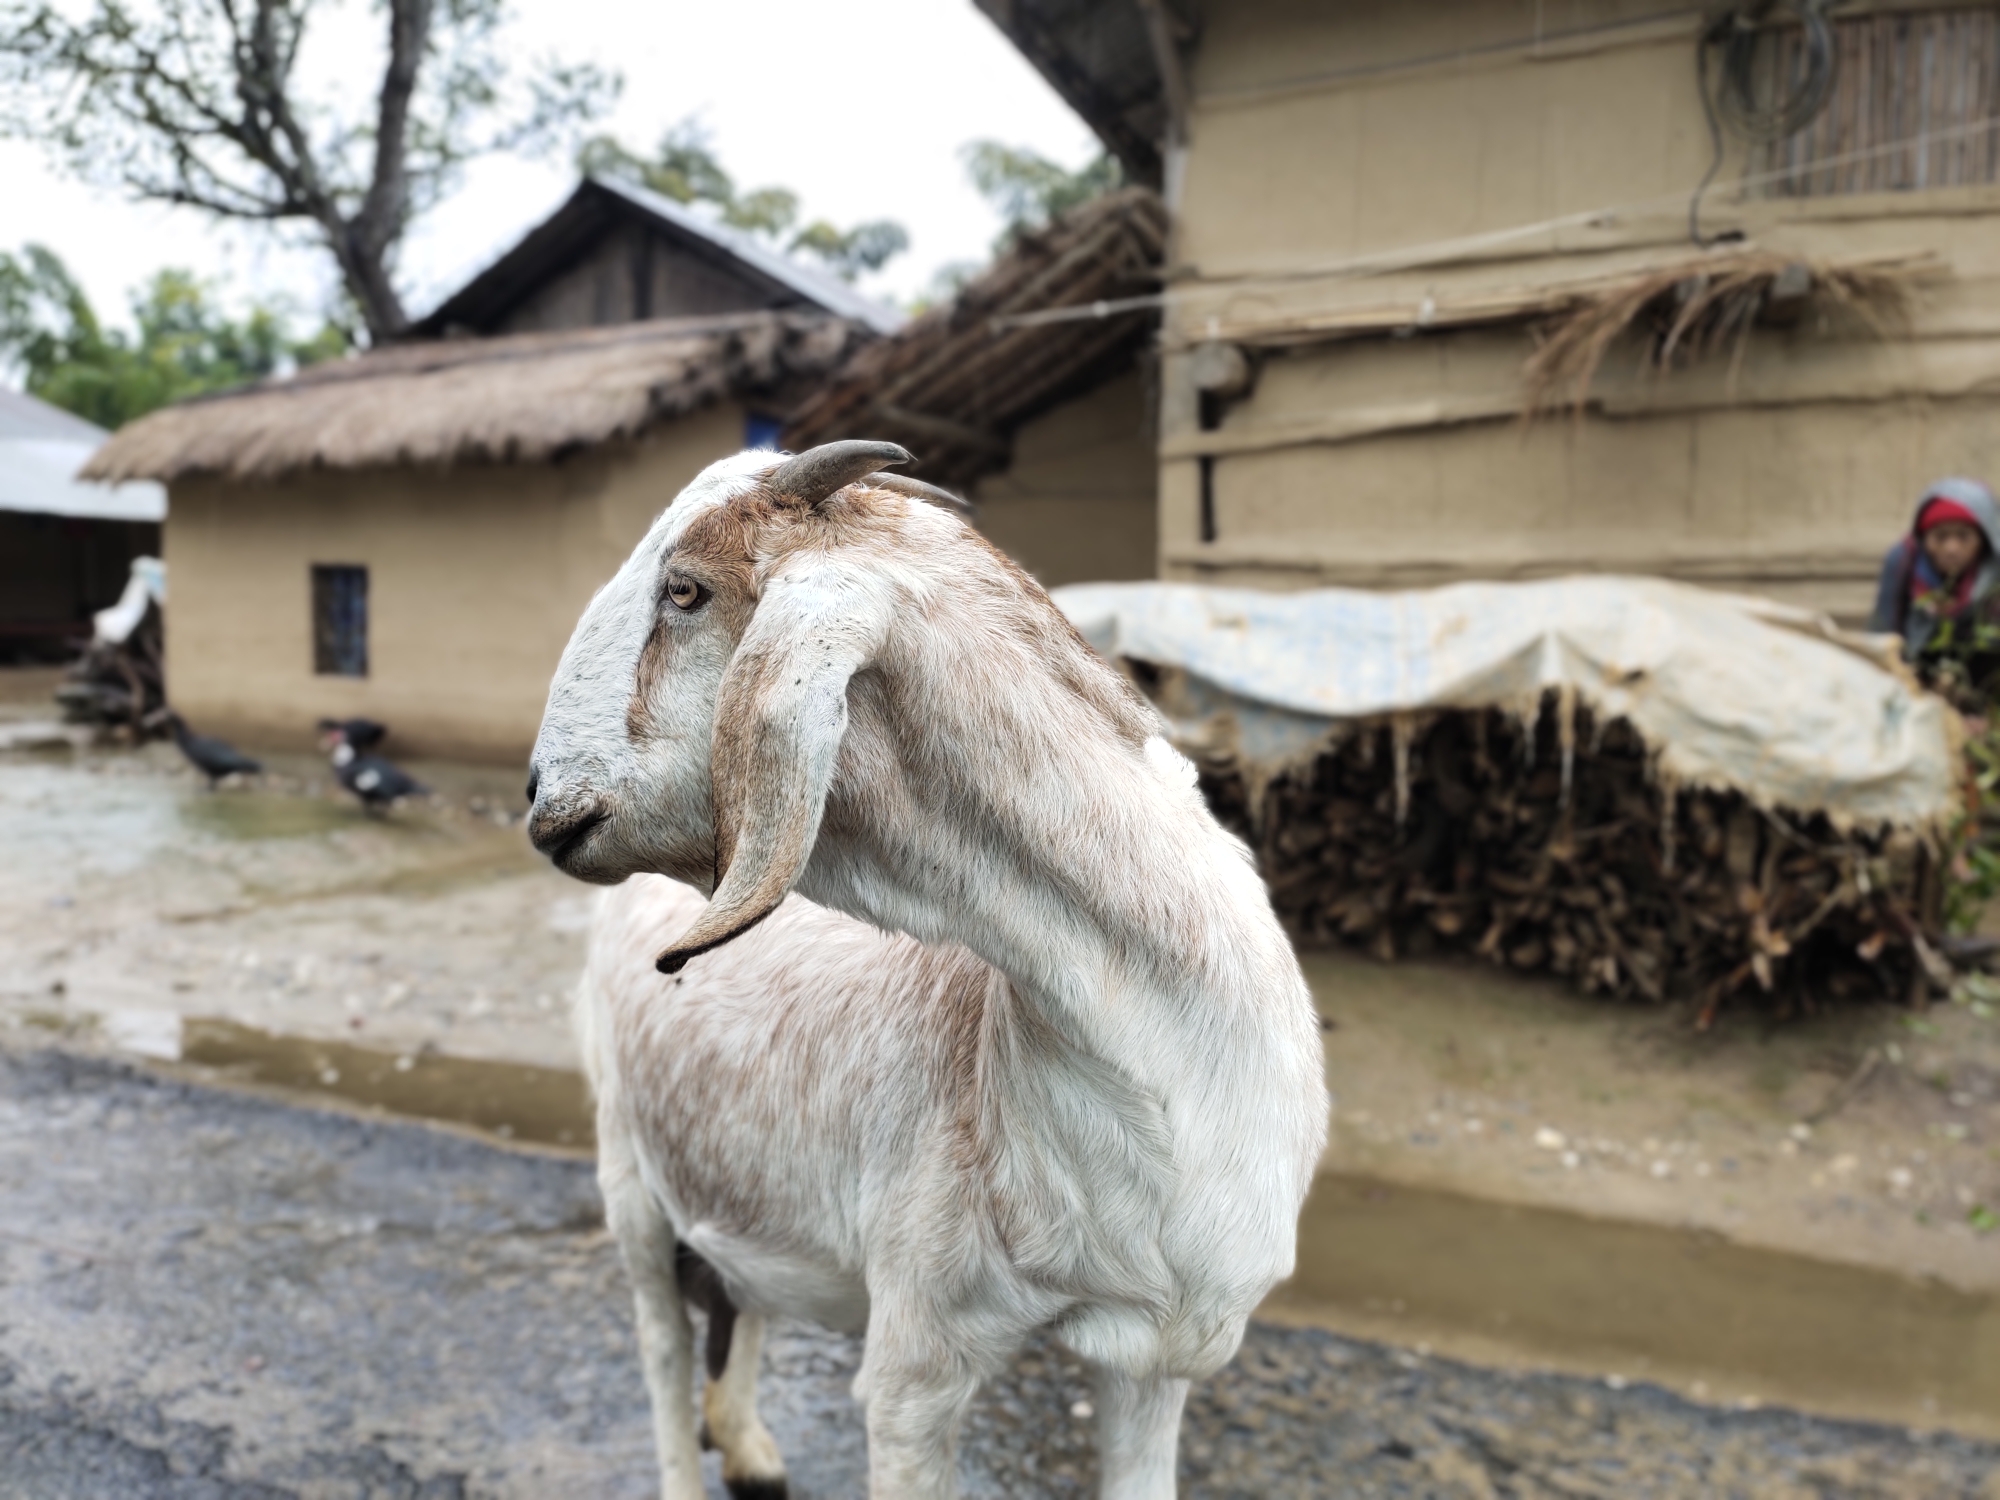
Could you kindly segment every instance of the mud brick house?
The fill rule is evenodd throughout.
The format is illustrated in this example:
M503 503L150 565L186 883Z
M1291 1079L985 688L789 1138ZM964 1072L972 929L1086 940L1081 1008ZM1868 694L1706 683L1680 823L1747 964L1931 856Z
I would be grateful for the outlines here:
M506 761L526 758L556 661L581 609L675 493L707 463L746 446L772 446L786 415L831 370L902 320L847 287L641 190L587 180L564 206L418 326L414 339L244 389L164 408L122 428L91 462L93 478L160 480L172 496L163 542L173 590L166 631L168 692L192 723L253 745L304 746L319 716L369 715L390 724L397 753Z
M976 0L1141 182L1159 186L1173 217L1159 311L1158 549L1162 576L1286 588L1320 584L1399 586L1587 571L1637 571L1770 595L1852 617L1865 613L1876 563L1924 483L1942 473L2000 474L2000 6L1888 1L1671 8L1640 0L1420 0L1332 5L1278 0Z

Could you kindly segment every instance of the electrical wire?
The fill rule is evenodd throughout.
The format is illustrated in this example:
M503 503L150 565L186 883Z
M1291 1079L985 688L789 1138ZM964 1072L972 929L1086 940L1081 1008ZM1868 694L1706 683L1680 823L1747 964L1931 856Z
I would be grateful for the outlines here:
M1689 238L1699 249L1711 248L1718 240L1703 236L1700 226L1700 204L1725 161L1724 127L1752 143L1774 143L1794 135L1818 117L1831 97L1838 73L1838 51L1825 12L1835 0L1766 0L1760 4L1730 9L1705 30L1696 47L1697 81L1712 146L1711 162L1688 202ZM1766 104L1758 100L1757 58L1760 43L1769 33L1769 14L1780 7L1792 11L1802 30L1802 76L1789 83ZM1711 49L1721 51L1721 75L1712 81L1709 62Z
M1520 51L1536 52L1545 47L1558 47L1598 40L1612 40L1622 34L1637 33L1665 22L1696 22L1703 15L1701 6L1678 5L1636 16L1555 31L1544 31L1538 22L1532 34L1387 61L1291 76L1253 84L1212 88L1202 92L1194 102L1200 107L1236 105L1292 93L1384 78L1434 67L1471 63Z
M1802 30L1803 76L1788 85L1789 91L1764 104L1758 101L1757 56L1760 37L1768 34L1763 16L1734 11L1713 28L1703 43L1721 45L1722 75L1713 101L1725 124L1747 140L1772 143L1797 133L1818 116L1831 96L1838 72L1838 57L1833 32L1825 14L1830 0L1779 0L1796 15Z
M1466 236L1408 244L1328 263L1241 277L1219 277L1195 286L1123 298L994 316L988 323L996 334L1019 328L1103 318L1133 311L1176 307L1229 292L1238 294L1314 281L1351 279L1415 269L1573 227L1601 227L1625 215L1671 208L1683 201L1679 192L1619 203ZM1943 128L1934 129L1814 159L1814 169L1839 167L1901 152L1918 143L1939 144L2000 128L2000 112ZM1796 169L1788 166L1744 176L1746 189L1786 179Z

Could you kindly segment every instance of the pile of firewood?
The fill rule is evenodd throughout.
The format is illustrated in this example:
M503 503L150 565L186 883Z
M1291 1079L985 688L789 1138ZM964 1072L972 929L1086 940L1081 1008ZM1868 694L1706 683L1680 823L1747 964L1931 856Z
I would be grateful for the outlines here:
M1705 1025L1722 1005L1750 1001L1782 1015L1809 1012L1825 1001L1874 994L1915 1001L1950 975L1937 950L1943 892L1937 853L1914 831L1840 832L1825 818L1760 808L1735 792L1673 788L1657 776L1641 738L1624 719L1599 724L1581 704L1566 713L1551 693L1531 723L1501 710L1451 711L1355 725L1306 764L1262 783L1225 755L1201 757L1203 790L1220 817L1255 848L1280 915L1303 944L1357 944L1383 957L1456 949L1520 971L1552 971L1594 992L1656 1000L1695 998Z

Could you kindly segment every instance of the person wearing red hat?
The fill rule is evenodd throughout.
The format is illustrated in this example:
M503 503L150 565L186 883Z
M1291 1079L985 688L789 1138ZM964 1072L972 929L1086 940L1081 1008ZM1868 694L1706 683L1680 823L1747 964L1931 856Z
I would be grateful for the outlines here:
M1903 637L1905 658L1930 675L1948 659L1960 664L1959 676L1990 676L1985 667L2000 664L2000 509L1987 485L1968 478L1949 478L1930 485L1917 505L1910 531L1885 556L1870 628ZM1996 659L1992 663L1975 664L1974 657Z

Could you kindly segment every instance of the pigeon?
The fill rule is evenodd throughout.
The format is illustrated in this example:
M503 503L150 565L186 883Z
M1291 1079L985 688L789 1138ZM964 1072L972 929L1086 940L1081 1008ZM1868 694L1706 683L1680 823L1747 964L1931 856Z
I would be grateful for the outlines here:
M428 789L385 758L358 749L347 737L347 726L359 724L366 743L374 744L386 731L372 720L357 720L344 723L321 722L331 743L330 758L337 781L361 800L365 810L374 815L405 797L427 795Z
M193 733L177 712L169 712L167 718L176 744L184 755L207 779L209 790L214 790L220 779L235 773L254 774L263 770L260 762L244 754L222 739Z
M358 753L372 751L388 733L387 725L361 716L342 720L323 718L317 721L324 745L342 740Z

